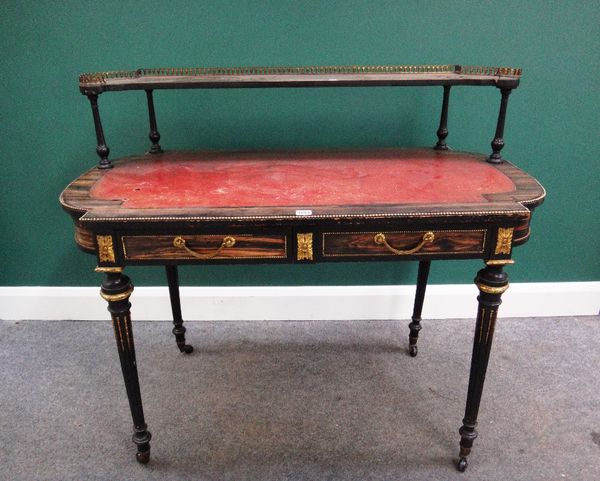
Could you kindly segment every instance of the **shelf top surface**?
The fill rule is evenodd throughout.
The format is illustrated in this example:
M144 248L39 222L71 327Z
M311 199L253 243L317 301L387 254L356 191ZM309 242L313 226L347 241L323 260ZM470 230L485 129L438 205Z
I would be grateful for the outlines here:
M80 91L85 94L109 91L191 88L266 87L380 86L415 85L483 85L517 87L522 69L509 67L480 67L449 64L443 65L346 66L282 67L222 67L167 68L139 69L135 70L86 73L80 75L79 80Z
M509 163L494 165L487 163L484 155L428 149L377 149L372 150L292 151L258 151L246 152L178 151L130 157L116 161L114 167L106 170L92 169L71 184L62 194L62 202L67 209L86 212L82 220L107 219L187 217L200 219L270 217L294 218L299 215L322 217L417 214L425 212L503 212L528 213L521 203L534 202L543 198L543 189L535 180Z

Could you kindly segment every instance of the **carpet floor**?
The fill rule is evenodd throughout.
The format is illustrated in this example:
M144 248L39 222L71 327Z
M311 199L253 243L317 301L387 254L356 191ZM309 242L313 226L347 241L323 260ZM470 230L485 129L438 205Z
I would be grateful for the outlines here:
M458 473L454 467L466 394L474 322L470 320L423 321L418 358L407 356L407 321L188 322L188 340L196 349L190 356L178 353L167 322L134 322L139 373L146 417L152 436L152 459L146 467L135 462L130 416L110 322L62 321L0 321L0 479L14 481L170 480L220 481L339 480L459 480L516 481L557 480L600 481L600 316L572 318L499 319L479 417L478 434L466 473Z

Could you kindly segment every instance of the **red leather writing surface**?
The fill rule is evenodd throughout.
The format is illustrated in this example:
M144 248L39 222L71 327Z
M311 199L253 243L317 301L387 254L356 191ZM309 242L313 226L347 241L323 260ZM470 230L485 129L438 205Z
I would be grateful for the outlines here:
M91 194L94 199L121 199L125 208L234 207L266 206L322 206L326 205L478 203L485 202L484 194L514 191L515 186L507 176L483 160L483 156L456 152L440 152L429 149L387 149L371 151L225 152L167 152L119 163L102 177L92 189Z

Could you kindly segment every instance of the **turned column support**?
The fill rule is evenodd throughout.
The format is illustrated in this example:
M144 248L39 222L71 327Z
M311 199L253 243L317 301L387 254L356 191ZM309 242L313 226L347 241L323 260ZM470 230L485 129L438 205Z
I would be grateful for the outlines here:
M99 113L98 104L98 94L94 93L89 93L87 96L91 105L94 123L97 142L96 152L100 158L98 169L106 169L114 167L108 158L108 156L110 151L105 141L103 129Z
M153 99L153 90L145 90L147 99L149 118L149 123L150 127L149 138L152 144L150 148L150 153L159 153L163 152L161 147L159 143L160 137L157 127L154 104Z
M445 140L448 135L447 123L448 117L448 110L449 98L451 86L446 84L443 88L444 89L443 96L443 100L439 127L436 134L437 134L438 140L434 148L436 150L447 150L449 149L445 141Z
M475 282L479 290L478 303L478 310L474 336L472 356L465 413L462 426L459 431L461 436L460 445L460 455L458 465L459 471L464 471L468 466L467 457L471 451L473 443L477 436L476 425L485 378L493 337L498 309L501 302L501 296L508 288L508 276L503 270L503 264L490 263L483 269L478 272Z
M493 151L487 160L489 163L499 163L503 162L500 152L504 146L504 130L508 99L512 89L508 88L501 88L501 102L497 122L495 136L491 143L491 146Z
M133 286L127 276L122 273L122 269L118 267L112 267L106 268L100 267L96 270L104 273L104 279L101 286L100 296L108 302L108 309L111 315L120 362L133 422L133 441L137 447L136 459L141 463L148 463L150 455L150 445L151 435L147 428L144 418L136 360L130 312L131 305L129 301L130 296L133 291Z

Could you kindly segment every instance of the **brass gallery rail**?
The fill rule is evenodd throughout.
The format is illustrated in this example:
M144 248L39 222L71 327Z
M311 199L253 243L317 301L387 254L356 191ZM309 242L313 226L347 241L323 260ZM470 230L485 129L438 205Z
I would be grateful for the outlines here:
M81 74L79 79L81 92L94 92L98 93L107 91L182 88L286 87L361 86L468 85L503 85L516 87L521 74L521 68L503 67L481 67L454 65L417 65L413 66L326 66L304 67L246 67L224 68L217 67L195 68L159 68L89 73Z

